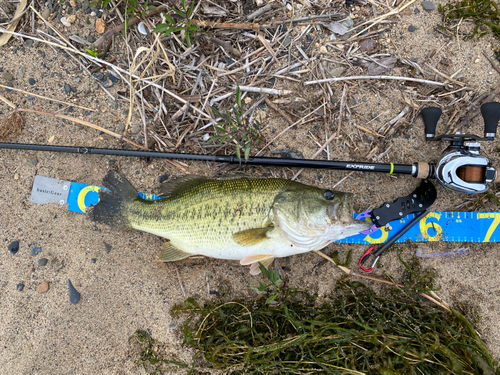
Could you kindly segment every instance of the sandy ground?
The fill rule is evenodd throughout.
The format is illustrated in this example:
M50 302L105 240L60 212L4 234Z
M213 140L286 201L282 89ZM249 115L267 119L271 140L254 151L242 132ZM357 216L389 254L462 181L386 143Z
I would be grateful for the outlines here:
M131 158L0 150L0 365L3 373L16 374L113 374L145 373L129 340L136 330L147 330L181 360L188 361L192 353L180 345L182 338L178 330L182 323L173 319L169 313L171 307L185 299L176 272L177 267L186 296L195 296L202 300L213 298L210 292L227 279L237 294L250 296L247 285L256 285L258 280L236 262L210 259L189 259L173 264L164 264L157 259L163 240L152 235L133 231L120 232L89 222L83 214L76 214L57 204L37 205L29 203L34 176L39 175L90 184L100 184L111 164L117 166L141 192L154 192L160 175L181 176L181 171L162 160L149 161ZM40 99L28 100L26 95L1 89L0 93L19 106L77 116L114 130L125 120L126 104L112 102L78 66L59 51L40 44L26 49L18 39L0 49L0 67L14 75L14 87L89 108L89 112L75 107L73 112L66 106ZM482 318L476 327L495 358L500 359L500 305L498 244L433 243L418 245L425 252L468 246L471 254L452 258L421 259L422 266L436 270L436 283L442 287L438 294L446 301L456 306L466 305L475 309ZM453 65L442 68L449 75L461 68L467 85L486 92L500 85L500 76L483 56L482 51L492 52L500 44L490 36L479 41L448 40L431 30L441 19L437 11L425 14L416 2L379 42L392 52L433 64L446 57ZM116 141L93 130L46 116L30 114L24 116L25 126L14 142L103 147L117 146ZM337 189L354 192L362 211L409 193L418 185L411 177L361 173L351 174ZM304 287L324 295L329 294L342 273L328 264L314 268L322 259L314 253L290 257L289 285ZM382 161L405 163L421 160L436 160L445 146L437 143L425 144L422 121L418 119L405 130L404 136L392 139L388 144L392 146ZM383 96L375 92L358 92L353 85L350 95L360 104L353 110L361 116L384 113L380 118L383 123L396 116L405 106L396 99L400 93L398 85L383 82ZM291 130L272 145L272 150L299 150L308 158L318 147L306 134L324 126L321 120ZM473 203L470 209L481 211L498 211L494 201L485 197L470 197L450 192L438 185L438 200L434 210L449 210L470 199ZM410 259L417 245L400 245L384 255L375 274L382 276L386 273L398 279L402 277L403 271L395 250L400 248L405 259ZM298 181L325 187L332 186L345 176L345 172L311 170L302 172ZM340 141L331 145L329 150L331 159L361 161L372 145L368 142L353 150ZM271 111L260 114L266 126L262 133L269 137L273 128L280 131L288 125ZM245 168L245 172L257 176L292 177L296 170ZM192 161L187 168L193 174L213 175L219 166ZM353 259L358 260L367 247L356 245L330 245L325 252L353 249ZM500 165L497 140L483 148L495 165ZM69 302L68 279L81 294L81 301L75 305ZM6 248L14 239L20 242L19 252L13 256ZM477 118L468 130L482 135L481 123ZM47 293L39 294L36 287L45 281L51 285ZM63 89L66 82L78 90L68 96ZM0 103L0 118L11 113L6 105ZM33 246L41 247L41 253L34 257L29 254ZM120 82L109 90L113 93L126 87ZM39 258L48 258L47 266L38 266ZM409 24L418 27L414 34L407 31ZM342 85L334 86L334 90L341 97ZM18 77L20 65L25 68L24 77ZM37 81L33 87L27 82L30 76ZM438 52L430 59L428 53L437 48ZM22 291L15 289L20 282L25 285ZM395 75L404 74L396 68ZM108 253L105 244L111 245Z

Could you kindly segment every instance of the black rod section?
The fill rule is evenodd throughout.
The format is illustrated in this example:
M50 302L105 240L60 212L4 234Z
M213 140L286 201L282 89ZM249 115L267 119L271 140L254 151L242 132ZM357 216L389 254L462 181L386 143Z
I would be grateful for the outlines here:
M55 152L86 154L93 154L142 157L175 159L184 160L192 160L238 164L269 166L328 169L374 172L401 174L412 174L416 166L404 164L387 164L377 163L337 161L306 159L294 159L263 157L249 157L247 161L240 161L236 156L218 155L188 154L148 151L94 148L29 144L0 143L0 148Z

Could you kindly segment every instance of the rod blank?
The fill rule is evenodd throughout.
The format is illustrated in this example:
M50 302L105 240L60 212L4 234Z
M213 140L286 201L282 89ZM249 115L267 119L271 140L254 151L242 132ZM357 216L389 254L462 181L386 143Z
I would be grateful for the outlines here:
M399 174L410 174L416 177L418 170L417 165L399 164L390 164L344 161L337 161L306 159L295 159L264 157L249 157L247 161L241 160L234 156L173 153L163 152L131 150L95 148L45 145L30 144L0 143L0 148L26 150L69 153L125 156L190 160L230 163L236 164L308 168L360 171Z

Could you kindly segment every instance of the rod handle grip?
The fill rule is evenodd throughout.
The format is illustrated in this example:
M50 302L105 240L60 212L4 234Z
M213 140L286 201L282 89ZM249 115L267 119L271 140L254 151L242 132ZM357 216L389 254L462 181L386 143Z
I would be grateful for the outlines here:
M434 138L437 124L442 114L442 110L438 107L427 107L422 110L421 113L424 123L425 129L426 139Z
M481 105L481 113L484 120L484 137L491 138L495 137L498 125L500 118L500 103L496 102L491 102Z

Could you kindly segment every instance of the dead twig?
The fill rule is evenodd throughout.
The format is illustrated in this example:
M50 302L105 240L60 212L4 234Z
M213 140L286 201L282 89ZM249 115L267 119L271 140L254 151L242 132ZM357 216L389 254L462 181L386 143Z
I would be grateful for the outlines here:
M339 265L330 257L320 251L315 251L315 253L334 264L341 270L349 276L353 276L371 280L395 286L400 288L404 288L403 284L399 284L392 281L379 278L371 276L360 274L350 270L349 268ZM436 304L446 310L451 311L449 305L439 297L436 293L431 291L429 294L423 293L419 294L423 297Z
M346 77L337 77L325 79L309 81L304 82L303 85L319 84L322 83L352 80L376 79L383 80L397 80L410 81L439 86L445 86L445 84L439 82L427 80L408 77L394 76L350 76Z

